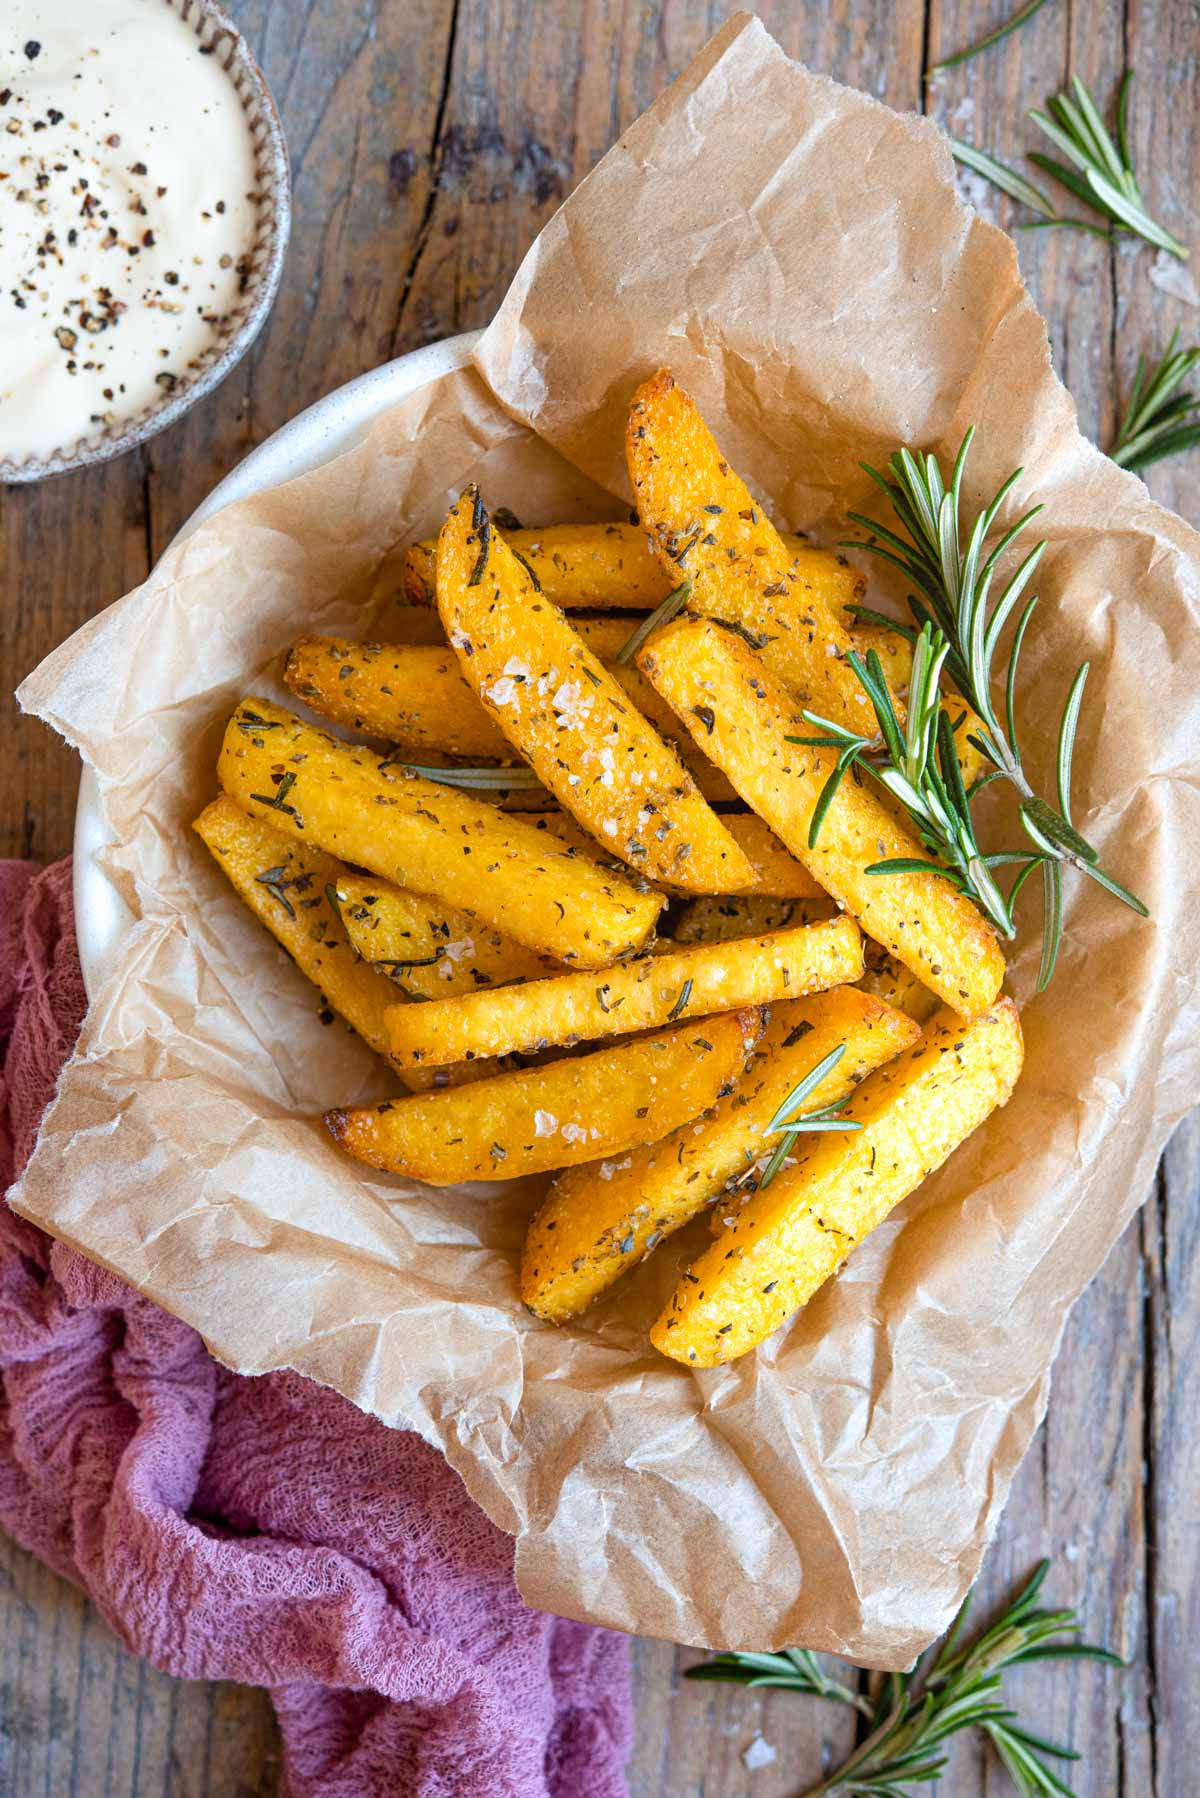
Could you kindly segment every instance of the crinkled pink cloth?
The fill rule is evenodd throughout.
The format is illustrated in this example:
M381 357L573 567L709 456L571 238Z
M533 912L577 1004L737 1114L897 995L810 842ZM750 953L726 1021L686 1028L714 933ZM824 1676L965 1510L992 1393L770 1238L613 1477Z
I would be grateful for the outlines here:
M84 1589L130 1648L173 1674L269 1686L282 1725L286 1792L332 1798L394 1793L422 1798L618 1798L632 1733L627 1644L621 1636L528 1610L514 1589L512 1541L487 1521L443 1459L414 1433L392 1431L299 1376L237 1377L217 1366L194 1331L0 1205L0 1527ZM0 861L0 1191L22 1166L85 1009L71 914L69 863L44 870Z

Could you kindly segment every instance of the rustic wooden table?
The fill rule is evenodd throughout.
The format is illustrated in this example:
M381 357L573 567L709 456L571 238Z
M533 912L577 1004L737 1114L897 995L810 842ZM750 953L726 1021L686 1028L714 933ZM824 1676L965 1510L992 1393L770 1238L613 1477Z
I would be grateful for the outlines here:
M4 495L0 541L4 583L1 692L100 607L138 582L195 504L248 450L319 395L395 354L488 320L529 241L564 196L727 15L707 0L340 0L321 6L285 0L228 0L259 55L282 109L293 157L296 223L282 292L269 329L236 374L180 427L116 465ZM1086 1756L1070 1783L1089 1798L1180 1798L1196 1789L1200 1707L1194 1648L1200 1624L1200 1438L1188 1392L1199 1354L1200 1132L1193 1124L1176 1136L1145 1206L1070 1319L1047 1420L1018 1478L981 1585L984 1606L1045 1554L1056 1556L1051 1595L1080 1607L1088 1635L1116 1645L1132 1662L1121 1676L1088 1666L1025 1673L1020 1683L1030 1719ZM926 108L953 131L1012 161L1033 136L1023 111L1079 72L1107 105L1123 70L1134 69L1134 146L1152 210L1199 244L1198 12L1191 0L1052 0L1026 28L978 61L926 83L931 64L1016 9L1017 0L765 0L762 17L792 54L903 109ZM258 1690L176 1682L133 1659L79 1594L11 1545L0 1545L0 1793L78 1798L271 1794L278 1783L278 1748L269 1700ZM637 1798L780 1798L805 1788L849 1741L844 1714L814 1702L680 1682L691 1656L647 1640L634 1645L639 1725L630 1781ZM1057 367L1076 398L1084 430L1105 443L1139 350L1160 349L1177 323L1189 342L1200 334L1193 289L1170 284L1148 248L1110 248L1083 234L1033 233L1020 237L1022 266L1049 322ZM52 859L69 852L78 772L71 752L5 701L0 724L2 854ZM1154 495L1187 515L1200 510L1200 453L1150 472ZM960 1747L944 1786L962 1798L1010 1789L995 1763ZM776 1751L774 1764L750 1773L741 1755L759 1732ZM988 198L1003 223L1008 202Z

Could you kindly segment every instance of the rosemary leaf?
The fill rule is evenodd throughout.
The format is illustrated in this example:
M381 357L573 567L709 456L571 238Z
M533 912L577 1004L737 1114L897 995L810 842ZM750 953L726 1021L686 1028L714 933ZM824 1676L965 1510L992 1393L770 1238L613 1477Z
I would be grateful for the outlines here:
M843 1118L840 1104L825 1106L797 1116L797 1109L841 1059L847 1046L844 1042L832 1050L802 1077L780 1105L762 1133L766 1136L779 1134L780 1139L759 1177L758 1188L760 1192L771 1184L790 1153L799 1134L827 1131L853 1131L862 1128L861 1122Z
M1062 866L1070 865L1143 916L1143 903L1099 865L1098 854L1070 818L1071 765L1086 677L1086 664L1073 680L1058 730L1057 808L1036 793L1025 773L1018 736L1016 696L1017 662L1038 598L1024 595L1046 547L1041 542L1025 555L997 598L991 597L1000 562L1042 508L1030 507L988 549L988 536L1022 471L1015 470L971 522L962 517L962 487L972 430L966 431L947 486L936 456L898 449L884 473L866 469L891 506L903 535L852 513L871 533L858 547L897 566L910 582L909 607L918 626L905 727L901 734L879 672L850 659L876 712L885 746L882 755L864 738L854 764L878 780L905 809L930 859L901 856L870 865L869 874L939 872L977 903L1002 937L1015 935L1014 902L1033 869L1042 865L1045 915L1039 987L1045 987L1057 963L1063 928ZM979 792L998 778L1015 787L1022 824L1033 851L985 856L975 836L971 807ZM971 739L992 765L988 775L964 789L938 684L942 667L981 720ZM1175 389L1193 363L1180 364L1173 339L1167 357L1150 379L1140 365L1130 406L1139 421L1174 403ZM1057 113L1097 155L1118 156L1087 98L1060 104ZM997 886L990 869L1012 861L1020 868L1006 897ZM997 667L1001 641L1020 607L1004 674ZM995 683L1004 686L1004 721L1002 725L991 694ZM838 738L830 722L806 711L806 720Z
M539 787L541 783L535 771L527 767L494 767L490 766L454 767L429 766L403 761L389 760L384 766L402 768L432 782L469 789L488 790L523 790Z
M1109 453L1117 464L1135 471L1200 443L1200 424L1191 420L1200 407L1200 401L1190 391L1177 391L1200 361L1200 347L1178 351L1178 328L1172 336L1165 355L1148 377L1145 356L1139 358L1134 384L1126 410Z
M951 146L955 159L984 177L1013 198L1049 219L1055 219L1054 208L1049 198L1024 177L987 153L952 137Z
M933 64L933 70L938 71L955 67L980 54L1003 40L1036 15L1045 4L1045 0L1030 0L1028 4L1001 25L967 48Z
M1049 99L1045 111L1031 109L1030 118L1080 172L1035 153L1030 159L1089 207L1115 226L1131 232L1184 261L1189 255L1188 247L1155 220L1145 206L1131 161L1127 126L1130 74L1122 79L1117 106L1117 142L1108 132L1086 83L1074 76L1069 89Z
M645 617L618 651L614 659L618 665L630 665L638 651L653 633L667 624L686 606L692 591L691 579L685 579L650 613Z

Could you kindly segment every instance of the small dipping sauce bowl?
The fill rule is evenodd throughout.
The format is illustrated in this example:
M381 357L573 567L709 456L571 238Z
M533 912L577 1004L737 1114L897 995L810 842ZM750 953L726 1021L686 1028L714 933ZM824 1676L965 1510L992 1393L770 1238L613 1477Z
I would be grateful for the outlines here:
M264 77L245 40L216 0L139 0L148 13L163 7L174 14L182 33L190 32L196 39L196 54L207 59L206 77L226 80L244 123L252 183L249 216L236 260L236 284L227 300L207 318L208 334L181 366L167 363L149 382L153 394L125 413L111 392L101 401L110 416L93 416L91 427L52 448L41 443L34 453L16 455L9 442L0 454L0 484L28 483L113 458L137 446L175 422L228 375L253 342L268 315L278 291L290 229L290 171L282 124ZM44 216L49 206L41 191L57 180L66 184L67 220L75 220L76 202L89 203L85 145L77 134L68 139L15 113L12 93L4 93L9 108L0 114L0 129L19 132L16 139L0 138L0 144L34 191L19 195ZM103 311L46 320L63 354L76 358L79 373L96 366L109 344L118 342L120 306L111 338ZM102 281L108 255L148 255L148 250L130 249L146 219L112 218L102 213L109 242L100 241L89 261L89 276ZM175 291L156 289L161 314L183 311L175 297L200 312L201 279L185 261L182 275L172 270L164 279L180 283ZM81 0L58 0L67 21L78 4L82 25L69 27L85 46L95 15ZM17 47L17 66L36 68L42 46L35 39ZM50 255L59 261L53 231L62 232L64 219L47 218ZM69 243L97 221L85 210L70 230ZM68 133L74 121L51 109L50 123ZM23 309L38 305L36 275L29 282ZM21 303L15 290L0 300L0 333L4 332L4 302ZM119 118L105 144L122 146ZM134 163L131 175L154 180L144 163ZM8 255L4 286L8 289L14 276L13 257ZM50 267L43 244L36 251L41 268ZM56 11L51 0L42 0L47 19ZM154 245L154 233L145 230L139 242ZM40 135L23 139L26 124ZM168 190L142 189L159 197ZM166 348L147 351L166 358Z

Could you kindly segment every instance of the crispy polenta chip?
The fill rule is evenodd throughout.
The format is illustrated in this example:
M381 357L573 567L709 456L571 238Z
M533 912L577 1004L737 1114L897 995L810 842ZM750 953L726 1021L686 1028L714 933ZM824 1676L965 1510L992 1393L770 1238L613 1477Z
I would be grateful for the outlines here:
M640 524L605 523L548 526L538 529L505 529L506 542L523 560L545 596L564 610L651 610L666 598L672 584L665 576ZM784 541L801 575L818 599L840 620L842 607L860 602L866 591L866 579L841 556L809 545L803 539L784 534ZM436 539L412 544L405 553L404 583L407 598L416 606L436 604Z
M218 770L222 787L247 810L279 830L406 888L436 896L479 916L513 940L564 963L601 967L646 945L663 902L661 896L638 888L525 821L465 792L414 776L362 747L338 741L267 700L248 697L235 711L225 732Z
M827 900L829 895L804 865L789 852L764 821L751 811L726 811L721 814L723 823L752 864L755 876L753 886L739 890L739 896L786 900L793 899ZM604 854L604 849L566 813L555 811L540 819L538 827L546 829L577 850L608 864L614 859Z
M450 512L438 543L438 608L464 675L508 739L558 800L596 839L644 876L690 890L736 890L753 882L753 869L700 793L676 752L657 735L559 609L538 592L528 572L491 525L476 489L468 488Z
M814 734L797 704L741 641L711 620L684 620L659 633L639 658L644 671L693 731L702 733L705 750L727 773L735 787L822 886L881 944L939 997L967 1016L984 1011L994 1002L1004 976L1004 960L994 933L980 911L942 875L928 872L870 874L869 866L895 858L928 859L918 841L866 788L844 779L827 811L815 848L808 841L814 811L836 760L831 751L790 740Z
M1007 998L969 1023L943 1008L928 1025L914 1048L867 1079L847 1104L844 1115L861 1128L805 1138L796 1160L744 1206L683 1278L652 1331L650 1340L664 1353L689 1365L710 1366L742 1356L764 1340L836 1271L848 1254L997 1108L1007 1102L1022 1066L1022 1038L1016 1007Z
M671 1129L704 1113L736 1080L763 1026L756 1011L707 1019L577 1057L503 1075L449 1092L401 1099L381 1106L327 1112L325 1122L336 1142L357 1159L377 1168L440 1185L475 1179L510 1179L569 1165L602 1154L619 1154L662 1128Z
M406 746L484 762L513 760L512 746L479 703L473 688L464 680L452 648L354 642L320 637L299 639L288 655L284 678L292 693L319 712L339 723Z
M797 898L826 898L827 893L814 876L786 847L761 816L752 811L745 813L722 813L723 821L753 866L755 874L754 885L742 890L749 894L780 899Z
M844 625L800 572L795 556L726 461L693 401L664 369L640 386L632 404L627 433L627 461L639 512L672 586L686 579L692 584L687 606L692 613L725 620L748 633L771 672L814 710L869 737L875 734L874 715L866 693L846 658L854 645Z
M333 883L331 892L350 940L357 953L410 997L425 1001L475 992L481 988L546 977L561 971L554 962L503 936L478 916L371 877L345 871Z
M342 918L336 890L341 882L355 878L343 863L308 844L282 836L223 795L205 809L193 826L244 902L283 947L319 991L321 1005L339 1014L375 1051L386 1058L404 1085L419 1090L465 1084L503 1071L505 1064L490 1058L403 1073L391 1062L384 1017L397 1006L397 990L380 970L359 959Z
M401 1066L419 1066L512 1052L536 1052L547 1047L659 1027L675 1020L737 1010L821 990L860 978L863 970L861 933L851 918L841 918L761 937L720 944L699 944L623 963L596 975L571 973L396 1010L390 1021L392 1050Z
M919 1024L924 1024L939 1008L939 999L906 968L877 943L864 938L865 971L857 986L907 1014Z
M611 1160L591 1161L560 1175L530 1226L522 1259L521 1298L539 1316L556 1322L576 1315L655 1247L663 1237L680 1228L722 1192L737 1186L776 1145L767 1133L775 1114L806 1075L840 1047L842 1056L804 1101L808 1110L839 1103L870 1073L912 1044L921 1034L913 1020L853 988L843 987L772 1008L771 1020L734 1093L725 1097L698 1129L688 1125L659 1141Z
M399 744L415 759L465 760L496 765L514 761L515 751L461 673L457 657L448 645L362 642L335 638L301 638L288 654L284 680L296 697L335 722ZM729 803L737 798L725 776L705 758L683 725L635 665L616 661L637 622L623 617L581 617L573 621L576 630L625 691L639 712L671 743L708 801ZM512 790L510 809L522 810L521 789Z
M463 676L451 647L349 641L342 639L312 637L299 640L288 655L284 676L287 685L298 698L331 720L401 745L412 760L456 758L478 764L503 764L516 760L514 749ZM622 618L580 619L575 626L648 722L668 738L707 800L730 802L736 797L727 780L702 754L666 704L634 665L615 664L615 656L630 636L631 622ZM510 809L522 810L519 788L512 790Z
M296 841L249 814L224 794L206 807L192 826L244 902L318 990L323 1005L338 1013L378 1054L391 1058L385 1018L396 1005L396 992L387 979L358 958L330 896L335 883L349 872L342 863L311 844Z
M836 903L827 897L819 899L784 899L753 895L703 896L685 904L671 924L671 938L677 943L720 943L771 933L827 920L837 915Z

